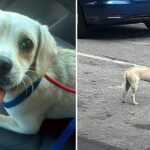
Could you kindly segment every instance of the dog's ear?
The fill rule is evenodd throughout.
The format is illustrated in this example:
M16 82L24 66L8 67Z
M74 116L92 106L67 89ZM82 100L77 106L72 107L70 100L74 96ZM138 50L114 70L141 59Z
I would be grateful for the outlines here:
M37 51L35 58L35 62L36 68L38 75L43 75L41 76L45 75L45 74L48 70L51 65L54 61L56 57L57 53L57 48L56 43L54 39L50 33L47 26L45 25L40 25L39 30L39 39Z

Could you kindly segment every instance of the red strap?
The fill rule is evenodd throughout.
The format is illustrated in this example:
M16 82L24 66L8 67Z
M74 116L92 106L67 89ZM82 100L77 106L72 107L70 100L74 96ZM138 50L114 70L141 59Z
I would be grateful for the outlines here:
M75 94L77 92L75 90L65 85L64 85L52 78L48 75L46 73L45 77L47 80L51 82L55 85L62 89L71 93Z

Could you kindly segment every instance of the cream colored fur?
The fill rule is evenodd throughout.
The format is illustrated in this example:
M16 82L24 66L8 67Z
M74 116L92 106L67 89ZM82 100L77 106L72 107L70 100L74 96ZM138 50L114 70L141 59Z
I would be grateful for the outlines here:
M123 96L123 102L126 102L126 94L131 87L132 91L132 96L133 104L136 105L139 103L137 102L136 102L135 98L135 94L137 90L139 81L141 80L148 81L149 83L150 79L150 67L138 66L139 67L134 67L130 68L124 72L124 76L123 89L124 87Z
M23 102L12 108L6 109L10 116L0 115L0 127L14 131L19 133L30 134L36 133L39 129L43 120L47 118L51 119L55 119L71 117L75 117L75 95L64 91L54 85L50 83L43 77L46 73L57 80L66 85L70 87L75 89L75 51L61 48L57 47L54 39L49 32L47 26L42 25L38 22L27 17L16 13L0 11L0 55L8 57L13 61L13 67L9 75L12 81L12 84L6 87L6 94L3 101L7 102L11 100L24 90L35 81L42 76L43 78L38 88ZM30 53L23 53L18 47L18 42L21 38L26 36L33 41L34 47Z

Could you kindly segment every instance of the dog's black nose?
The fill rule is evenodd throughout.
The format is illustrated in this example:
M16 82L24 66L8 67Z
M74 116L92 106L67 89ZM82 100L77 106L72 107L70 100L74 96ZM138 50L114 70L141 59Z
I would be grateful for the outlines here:
M12 67L12 63L10 59L9 58L2 56L4 57L0 57L0 77L5 75L10 72L10 71Z

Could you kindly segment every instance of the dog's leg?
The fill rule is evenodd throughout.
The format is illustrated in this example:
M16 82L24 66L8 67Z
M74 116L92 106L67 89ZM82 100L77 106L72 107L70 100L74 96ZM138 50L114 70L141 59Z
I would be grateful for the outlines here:
M29 125L30 123L29 127L27 123L26 126L22 126L17 123L11 116L0 115L0 127L13 131L20 133L27 134L32 134L37 132L39 128L40 127L32 126L32 128L30 122Z
M126 103L126 96L127 92L125 90L123 93L123 98L122 103Z
M16 121L11 118L11 116L0 115L0 127L14 131L19 132L21 132L21 130L19 126Z
M125 103L126 101L126 95L129 89L130 89L130 85L128 81L127 81L125 86L124 89L123 94L123 98L122 102Z
M123 93L123 98L122 103L126 103L126 96L127 92L125 90Z
M128 91L130 88L130 84L128 80L127 79L126 74L124 74L124 78L123 87L123 98L122 102L125 103L126 101L126 95Z
M134 105L138 105L138 102L135 101L135 94L137 90L139 80L138 82L138 80L135 82L134 83L131 87L132 87L132 97L133 103Z

